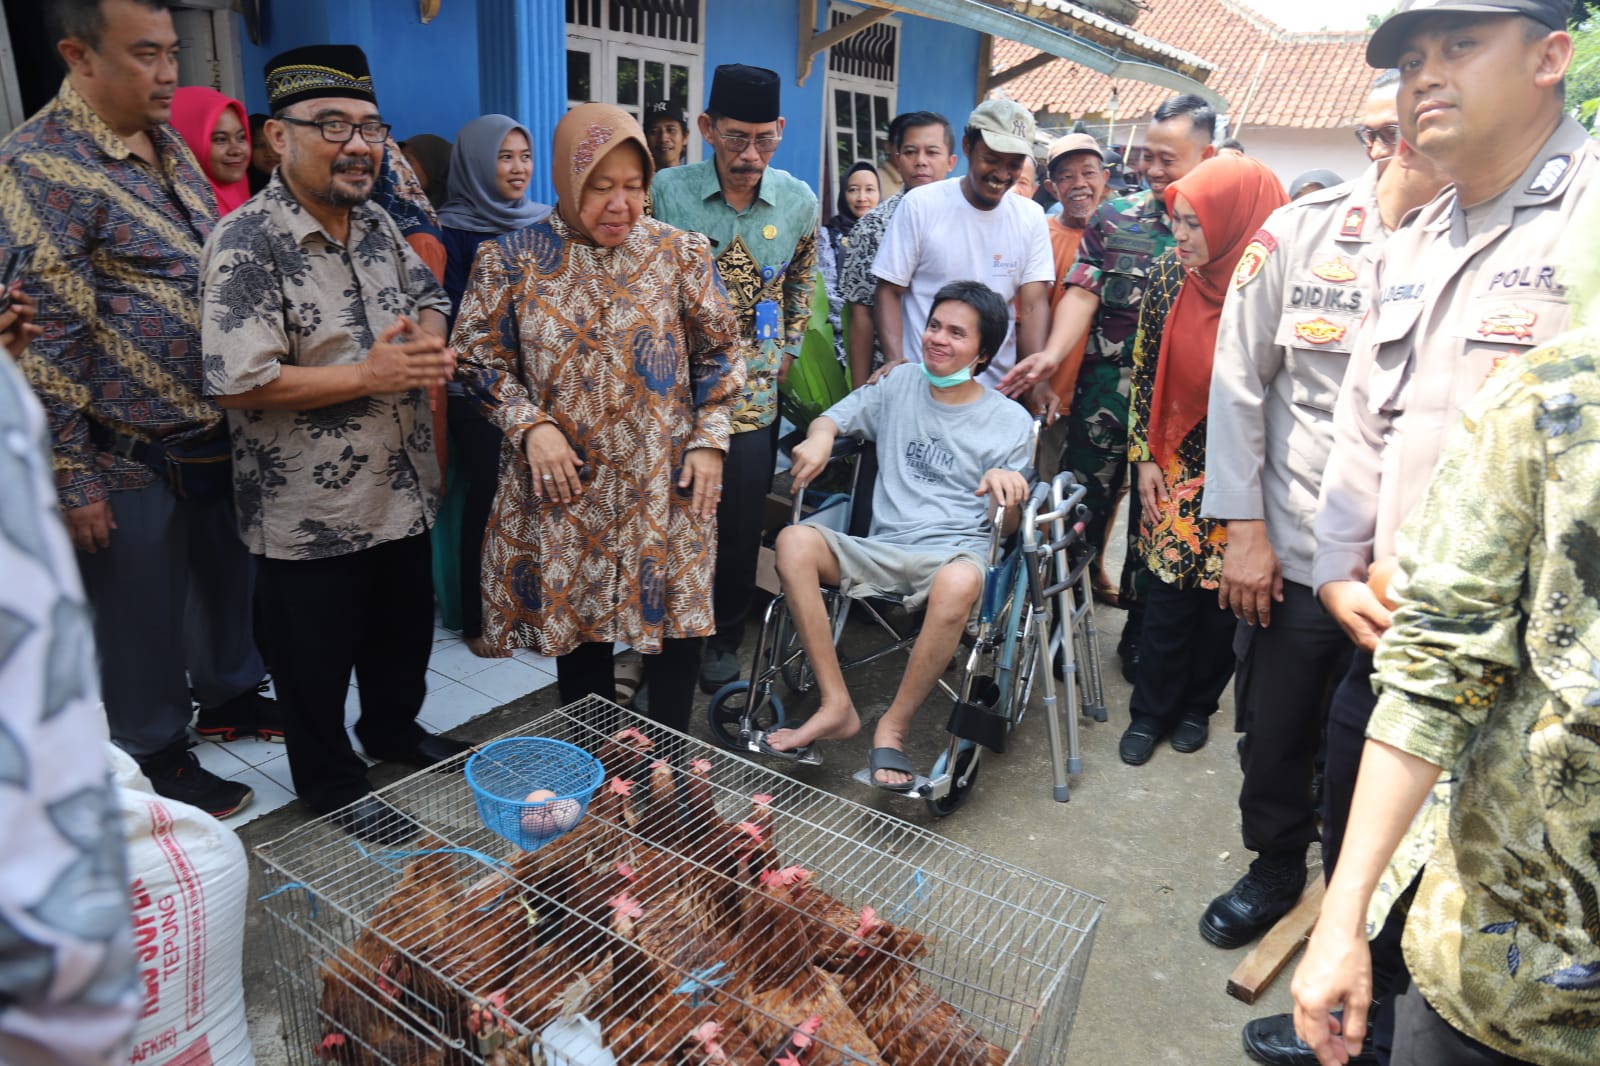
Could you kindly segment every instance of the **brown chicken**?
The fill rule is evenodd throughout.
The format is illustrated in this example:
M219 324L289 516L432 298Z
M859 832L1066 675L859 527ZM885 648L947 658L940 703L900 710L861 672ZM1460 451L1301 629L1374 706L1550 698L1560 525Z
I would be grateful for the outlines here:
M407 864L398 883L354 942L323 964L320 1012L328 1023L315 1053L324 1060L358 1066L374 1061L390 1061L411 1066L435 1066L445 1061L445 1054L437 1045L443 1038L435 1026L452 994L448 984L424 961L446 939L455 917L452 906L460 889L456 855L448 853L424 854ZM419 850L432 853L448 847L444 841L429 836L419 843Z
M917 979L917 968L909 960L926 951L924 936L908 930L896 929L868 948L866 956L858 959L842 977L841 987L845 1000L863 1022L868 1033L888 1066L1002 1066L1008 1052L984 1040L957 1011Z

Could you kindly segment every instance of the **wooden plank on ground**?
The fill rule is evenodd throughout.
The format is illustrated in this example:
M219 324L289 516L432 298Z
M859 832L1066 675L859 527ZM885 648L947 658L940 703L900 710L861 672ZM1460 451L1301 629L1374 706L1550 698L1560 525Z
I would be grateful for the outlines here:
M1230 975L1227 985L1228 993L1247 1004L1253 1004L1305 943L1317 920L1325 889L1324 877L1314 869L1306 888L1296 905L1268 931Z

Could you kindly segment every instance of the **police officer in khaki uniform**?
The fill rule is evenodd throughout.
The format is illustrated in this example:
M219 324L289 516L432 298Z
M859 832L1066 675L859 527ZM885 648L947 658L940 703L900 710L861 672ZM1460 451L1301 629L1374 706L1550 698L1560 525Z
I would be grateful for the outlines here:
M1569 327L1569 314L1552 255L1600 161L1600 149L1565 111L1562 84L1573 50L1566 28L1571 0L1409 0L1375 32L1366 57L1375 67L1399 67L1398 111L1403 138L1442 167L1455 185L1388 241L1376 271L1376 301L1352 356L1335 410L1335 442L1322 486L1312 577L1319 599L1359 647L1328 711L1323 866L1334 871L1311 950L1294 981L1297 1030L1325 1062L1341 1061L1329 1038L1328 1009L1349 1001L1344 1051L1360 1047L1369 993L1381 1001L1387 991L1381 973L1354 973L1350 944L1365 937L1366 903L1390 854L1376 855L1366 834L1351 834L1349 855L1341 857L1366 725L1375 701L1370 685L1371 652L1390 619L1385 597L1394 562L1396 529L1421 497L1459 409L1495 367L1549 341ZM1403 1034L1413 1007L1404 1000L1399 1009Z
M1373 287L1377 256L1406 215L1435 197L1446 181L1429 160L1402 144L1399 156L1369 167L1357 180L1316 191L1273 213L1242 258L1221 317L1209 402L1205 514L1229 523L1219 600L1239 617L1235 689L1244 776L1239 799L1245 847L1257 854L1244 878L1212 902L1199 922L1202 936L1225 949L1253 940L1293 907L1306 881L1306 850L1318 838L1310 782L1329 697L1348 665L1352 645L1337 623L1318 605L1311 588L1316 500L1333 439L1333 405ZM1250 1022L1242 1035L1246 1049L1257 1061L1288 1064L1307 1061L1288 1013Z

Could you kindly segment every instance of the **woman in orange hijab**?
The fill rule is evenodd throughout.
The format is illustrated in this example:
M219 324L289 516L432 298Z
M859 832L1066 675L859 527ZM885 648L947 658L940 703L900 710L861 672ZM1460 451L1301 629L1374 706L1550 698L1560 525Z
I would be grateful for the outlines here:
M247 174L252 152L247 114L241 103L209 87L190 86L177 89L173 97L171 123L196 156L214 191L220 216L225 216L248 200L251 196Z
M1233 671L1234 616L1216 602L1226 527L1202 516L1207 409L1213 356L1223 300L1247 246L1271 212L1288 199L1273 171L1252 158L1226 153L1206 161L1164 191L1177 248L1156 262L1141 309L1133 356L1129 459L1133 463L1144 516L1134 546L1155 578L1149 588L1139 668L1130 705L1131 723L1118 748L1123 761L1136 766L1150 759L1157 741L1168 735L1177 752L1197 752L1208 740L1209 720Z

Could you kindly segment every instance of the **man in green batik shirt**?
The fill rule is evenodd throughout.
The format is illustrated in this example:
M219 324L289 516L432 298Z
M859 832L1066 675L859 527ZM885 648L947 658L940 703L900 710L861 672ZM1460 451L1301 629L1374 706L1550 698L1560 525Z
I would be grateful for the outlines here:
M711 242L720 278L739 317L741 346L747 367L746 396L734 413L718 517L718 552L713 595L717 631L709 642L699 680L708 694L739 677L737 654L755 587L763 511L759 502L769 490L776 457L777 386L798 351L808 324L814 274L818 201L805 182L768 165L782 138L779 76L769 69L726 64L716 69L707 110L698 117L698 130L713 152L709 160L657 173L652 190L654 216L679 228L704 234Z
M1070 422L1059 468L1070 471L1086 486L1091 517L1085 534L1103 560L1117 503L1128 479L1126 456L1133 341L1149 272L1156 260L1175 245L1162 198L1165 188L1214 154L1215 111L1201 98L1186 93L1161 103L1146 133L1142 167L1149 189L1103 203L1087 224L1076 261L1064 280L1066 292L1054 311L1051 333L1044 349L1022 360L1003 378L999 390L1018 398L1035 388L1034 404L1041 409L1065 408ZM1135 575L1144 573L1135 552L1128 551L1119 588L1113 588L1102 570L1097 570L1096 596L1129 609L1118 651L1125 675L1131 682L1138 657L1137 643L1142 624L1142 606ZM1053 371L1087 333L1088 340L1073 396L1056 398L1048 389ZM1136 534L1138 520L1137 493L1130 493L1129 536Z

